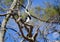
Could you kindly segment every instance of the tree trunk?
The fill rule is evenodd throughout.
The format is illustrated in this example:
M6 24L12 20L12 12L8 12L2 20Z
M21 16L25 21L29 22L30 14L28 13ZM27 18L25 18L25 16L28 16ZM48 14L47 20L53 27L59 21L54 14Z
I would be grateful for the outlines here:
M0 29L0 42L3 42L4 31L1 31Z

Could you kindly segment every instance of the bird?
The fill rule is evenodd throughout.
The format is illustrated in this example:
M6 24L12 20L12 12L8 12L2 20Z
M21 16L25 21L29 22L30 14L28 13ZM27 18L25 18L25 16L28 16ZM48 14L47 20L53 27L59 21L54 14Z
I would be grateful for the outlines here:
M29 15L27 15L25 19L25 23L27 23L31 20L31 16Z

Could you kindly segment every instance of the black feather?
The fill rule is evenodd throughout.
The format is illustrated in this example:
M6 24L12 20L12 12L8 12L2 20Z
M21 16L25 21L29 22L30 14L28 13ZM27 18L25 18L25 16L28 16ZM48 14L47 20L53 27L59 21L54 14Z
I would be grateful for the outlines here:
M29 15L28 14L26 18L25 19L25 23L29 17L30 21L31 20L31 16Z
M29 19L31 19L31 17L32 16L28 15Z

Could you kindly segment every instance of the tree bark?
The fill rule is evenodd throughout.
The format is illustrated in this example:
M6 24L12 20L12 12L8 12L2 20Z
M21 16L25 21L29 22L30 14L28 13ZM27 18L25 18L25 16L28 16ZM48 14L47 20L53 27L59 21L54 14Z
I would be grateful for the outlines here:
M4 31L1 31L0 29L0 42L3 42L3 39Z

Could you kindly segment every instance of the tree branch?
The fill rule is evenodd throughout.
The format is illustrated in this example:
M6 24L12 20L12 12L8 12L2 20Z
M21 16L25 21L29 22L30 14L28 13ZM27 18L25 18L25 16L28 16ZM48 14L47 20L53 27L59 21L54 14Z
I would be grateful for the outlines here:
M29 15L30 15L34 18L39 20L43 22L49 23L52 21L47 20L47 21L37 17L30 14L27 8L25 8L25 6L20 3L23 8L24 8L26 13ZM53 23L59 23L60 25L60 21L58 22L56 21L51 22ZM28 5L27 6L28 8Z
M26 38L24 39L29 40L29 38L25 36L24 35L23 31L22 30L23 26L22 28L21 23L16 21L17 20L13 15L13 18L18 25L19 27L19 29L23 38Z
M35 41L38 34L39 27L38 29L37 27L37 31L36 29L35 33L32 38L35 40L33 41Z
M8 14L0 14L0 16L6 16Z
M1 31L3 32L1 36L3 38L2 41L4 42L4 39L6 31L5 28L6 28L6 25L10 17L11 12L15 6L15 4L17 0L14 0L10 8L12 10L7 11L8 16L7 14L6 17L3 21L1 27L2 30L5 30L5 31Z

